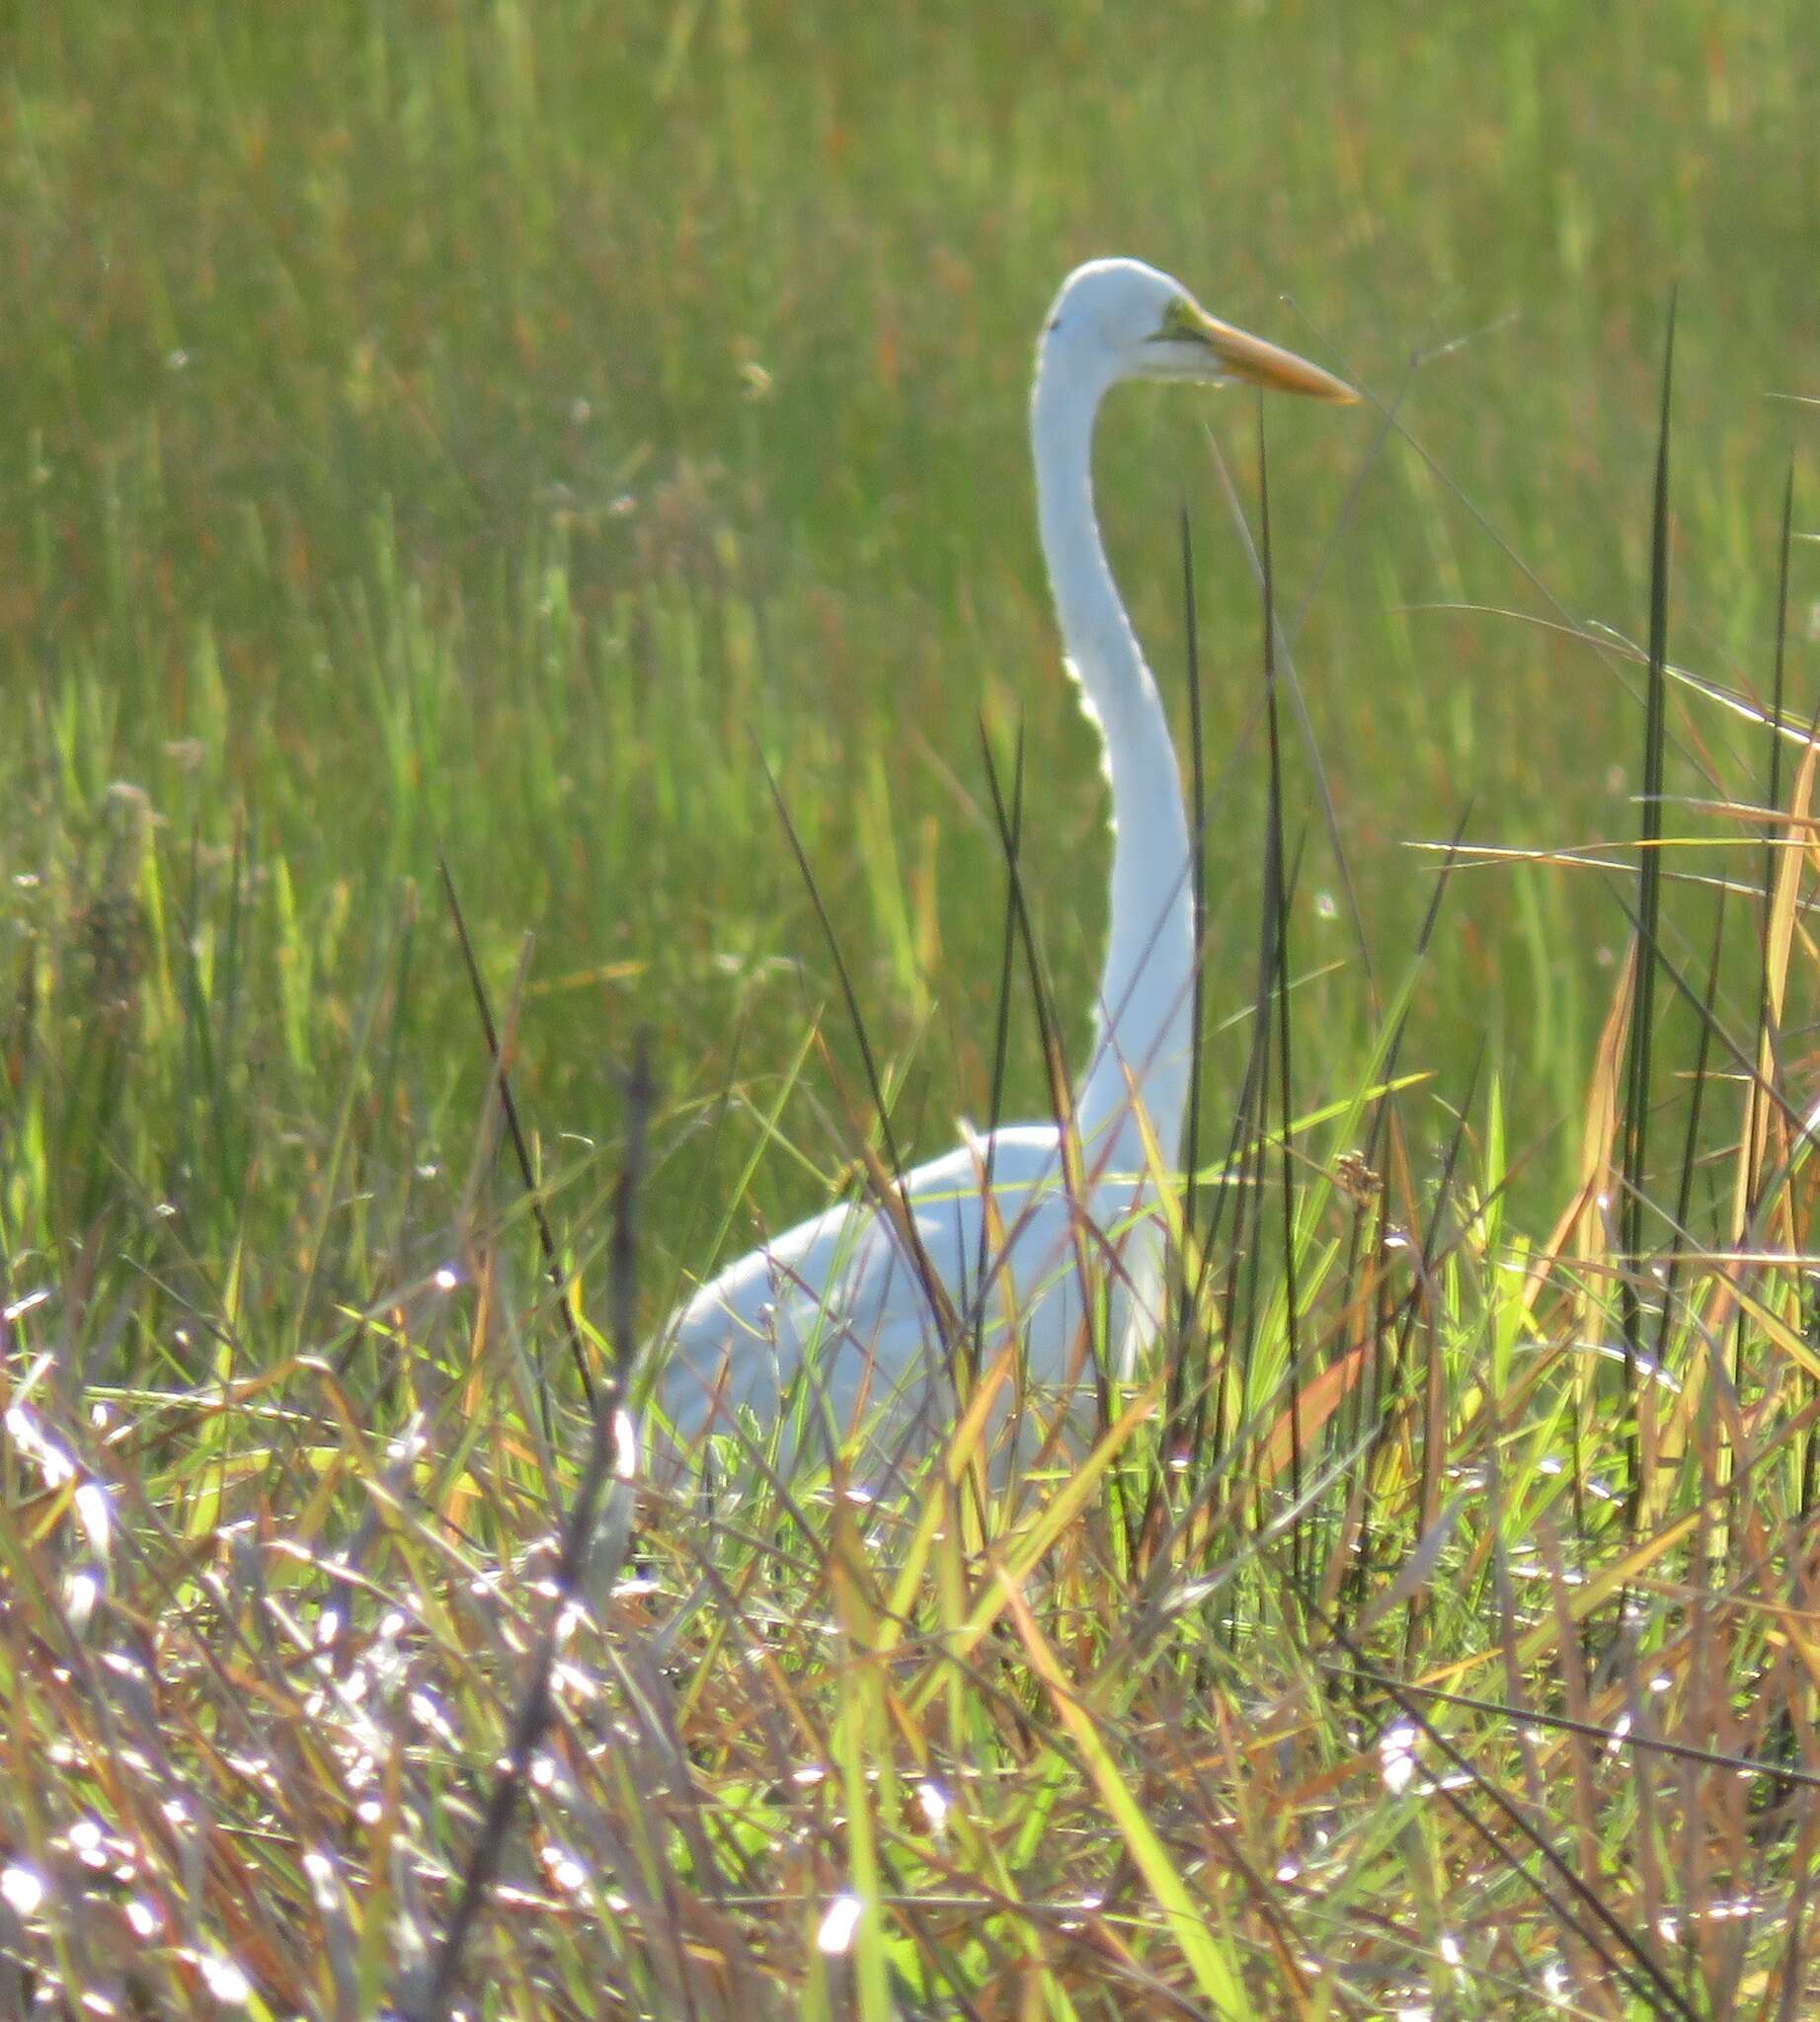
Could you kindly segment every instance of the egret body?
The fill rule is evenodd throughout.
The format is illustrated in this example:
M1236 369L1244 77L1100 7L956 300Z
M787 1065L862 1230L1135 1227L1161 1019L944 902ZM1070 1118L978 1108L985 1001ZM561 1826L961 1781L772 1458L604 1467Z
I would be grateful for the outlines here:
M951 1358L960 1342L980 1339L987 1360L1015 1341L1029 1384L1047 1388L1078 1381L1090 1300L1105 1286L1110 1375L1126 1378L1160 1320L1164 1243L1156 1192L1177 1167L1192 1050L1194 947L1190 832L1166 713L1109 570L1095 515L1090 462L1095 420L1106 392L1130 378L1241 383L1342 403L1353 391L1318 366L1210 317L1178 282L1141 262L1120 258L1082 265L1062 285L1039 338L1030 414L1038 521L1068 667L1102 738L1113 832L1108 947L1095 1000L1095 1038L1064 1136L1053 1122L1002 1127L904 1175L894 1204L843 1203L760 1246L702 1285L659 1338L659 1395L674 1436L686 1448L748 1408L768 1423L802 1380L841 1433L880 1405L894 1430L938 1429L953 1418Z

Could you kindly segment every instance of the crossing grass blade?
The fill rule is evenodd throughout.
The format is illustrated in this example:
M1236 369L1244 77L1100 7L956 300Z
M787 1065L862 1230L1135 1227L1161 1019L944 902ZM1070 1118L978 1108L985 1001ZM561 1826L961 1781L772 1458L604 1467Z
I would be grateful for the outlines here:
M1091 1779L1136 1867L1154 1898L1201 1993L1217 2016L1237 2018L1253 2013L1229 1939L1219 1928L1206 1899L1193 1893L1149 1822L1146 1809L1127 1783L1011 1576L1001 1572L1005 1607L1057 1719L1080 1754Z

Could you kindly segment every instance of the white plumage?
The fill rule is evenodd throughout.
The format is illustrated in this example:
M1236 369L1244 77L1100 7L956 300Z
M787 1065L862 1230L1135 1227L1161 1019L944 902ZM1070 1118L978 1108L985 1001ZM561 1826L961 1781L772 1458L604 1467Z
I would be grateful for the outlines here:
M1194 953L1188 823L1167 718L1109 571L1093 509L1090 445L1099 405L1110 387L1131 377L1244 382L1333 401L1352 400L1350 389L1314 365L1211 318L1175 280L1134 260L1106 260L1076 269L1054 301L1039 343L1031 414L1039 526L1068 667L1103 738L1114 836L1107 956L1095 1003L1096 1036L1070 1118L1080 1186L1068 1185L1060 1133L1053 1124L1020 1124L978 1137L906 1175L895 1213L865 1202L837 1205L756 1249L701 1286L659 1337L659 1395L676 1440L685 1449L747 1408L768 1425L802 1376L840 1435L888 1403L876 1424L912 1440L953 1420L951 1357L959 1343L980 1340L988 1365L1011 1342L1038 1396L1080 1380L1088 1301L1107 1300L1110 1375L1126 1378L1160 1320L1165 1231L1157 1193L1176 1167L1189 1075Z

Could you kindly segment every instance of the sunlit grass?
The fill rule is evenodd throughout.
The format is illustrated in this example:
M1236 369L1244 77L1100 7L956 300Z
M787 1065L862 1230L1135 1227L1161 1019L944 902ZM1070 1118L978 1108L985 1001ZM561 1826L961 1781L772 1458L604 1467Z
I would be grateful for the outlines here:
M1293 7L966 15L737 6L130 11L76 0L10 43L0 109L0 2009L427 2015L439 1960L466 2014L1611 2014L1806 2012L1817 1743L1808 1527L1814 1503L1812 550L1780 583L1778 505L1812 394L1811 39L1797 8L1373 12ZM473 931L592 1379L708 1265L855 1181L864 1077L764 773L774 771L849 966L907 1153L990 1105L1006 875L980 745L1024 747L1023 877L1069 1050L1080 1048L1102 915L1103 800L1056 657L1030 522L1023 415L1035 316L1071 260L1129 249L1371 390L1356 414L1269 417L1284 732L1292 1097L1233 1114L1280 1005L1258 982L1266 853L1252 411L1236 398L1122 398L1101 445L1108 535L1173 709L1184 685L1177 506L1193 519L1213 800L1200 1192L1165 1365L1062 1464L1007 1482L978 1463L984 1412L888 1500L811 1443L780 1475L727 1458L716 1496L613 1500L585 1599L563 1609L556 1553L590 1452L580 1383L435 869L446 856ZM1654 1020L1632 1030L1646 696L1666 733ZM660 1086L637 1189L637 1322L614 1323L609 1244L641 1031ZM493 1846L500 1882L456 1954L449 1933L552 1628L551 1713ZM1680 278L1671 537L1653 563L1649 487L1664 312ZM1026 986L1012 989L1005 1115L1045 1114L1047 1069ZM1743 709L1649 664L1652 585L1673 662Z

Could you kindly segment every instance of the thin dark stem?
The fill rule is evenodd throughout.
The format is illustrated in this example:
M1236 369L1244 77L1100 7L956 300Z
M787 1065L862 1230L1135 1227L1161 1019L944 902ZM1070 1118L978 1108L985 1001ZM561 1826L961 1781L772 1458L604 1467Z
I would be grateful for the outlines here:
M760 752L760 760L781 822L832 960L840 991L859 1050L874 1113L884 1144L886 1162L902 1212L891 1219L910 1256L933 1322L945 1335L952 1317L951 1302L915 1230L901 1159L884 1095L882 1081L854 985L825 901L778 781Z
M612 1371L605 1398L596 1392L569 1292L568 1283L513 1093L498 1031L455 885L445 857L438 857L438 869L497 1081L502 1109L538 1234L544 1265L556 1295L567 1341L592 1418L597 1421L617 1403L624 1369L630 1366L629 1357Z
M1200 1127L1204 1061L1204 965L1207 929L1206 858L1207 816L1204 726L1191 522L1185 503L1180 510L1180 527L1187 688L1190 723L1190 757L1192 816L1192 853L1191 866L1194 963L1192 988L1190 1076L1186 1126L1183 1226L1191 1238L1198 1225ZM1175 1366L1171 1368L1168 1403L1171 1422L1179 1410L1184 1386L1193 1301L1186 1266L1187 1244L1182 1259Z
M1625 1268L1619 1279L1623 1340L1628 1472L1633 1512L1637 1472L1636 1394L1638 1361L1642 1344L1642 1312L1638 1286L1642 1263L1656 974L1661 899L1661 845L1666 738L1666 639L1669 570L1669 466L1676 300L1671 290L1662 370L1659 430L1652 506L1650 595L1643 776L1638 874L1638 912L1641 925L1627 1057L1624 1161L1625 1192L1622 1214Z
M997 1131L1002 1119L1004 1086L1008 1061L1010 995L1017 943L1018 890L1024 773L1024 741L1021 722L1014 745L1012 791L1004 840L1007 880L1001 943L989 1112L989 1128L982 1187L983 1207L977 1260L974 1325L970 1331L971 1374L978 1381L984 1359L985 1294L990 1259L990 1214L985 1210L992 1193ZM982 749L996 805L999 797L990 745L982 722Z
M1264 669L1269 771L1270 859L1277 872L1273 879L1278 1083L1282 1135L1280 1163L1290 1439L1290 1492L1292 1509L1301 1510L1304 1466L1295 1234L1295 1195L1291 1134L1294 1115L1291 1032L1288 882L1284 877L1283 764L1277 685L1275 588L1268 466L1262 398L1257 405L1257 444L1259 479L1259 544L1264 644ZM1299 1514L1291 1531L1292 1584L1302 1592L1305 1554L1302 1518Z
M509 1832L535 1754L554 1713L551 1679L565 1615L584 1590L599 1513L619 1457L619 1431L606 1414L596 1414L592 1424L588 1457L577 1498L565 1523L548 1615L539 1636L525 1687L514 1712L503 1763L495 1779L424 1997L411 2010L412 2022L442 2022L448 2016L464 1953L497 1881ZM626 1086L625 1156L616 1189L613 1231L609 1255L609 1320L616 1366L628 1367L634 1351L635 1285L635 1207L644 1173L646 1135L653 1096L646 1038L639 1034Z

